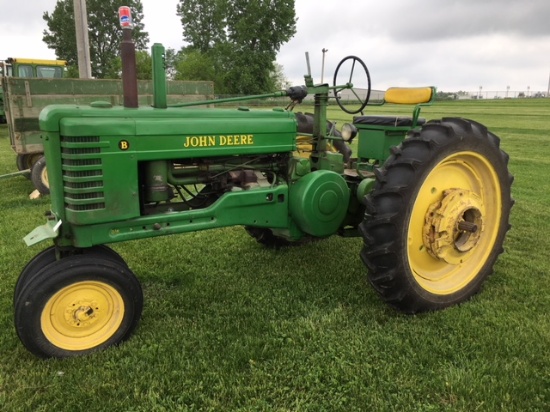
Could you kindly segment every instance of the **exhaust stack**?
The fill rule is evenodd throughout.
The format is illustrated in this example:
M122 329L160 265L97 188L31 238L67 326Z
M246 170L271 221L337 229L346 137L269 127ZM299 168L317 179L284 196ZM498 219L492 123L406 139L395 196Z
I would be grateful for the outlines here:
M121 54L122 66L122 80L124 107L131 108L138 108L138 100L137 77L135 44L132 37L132 28L133 26L130 7L126 6L119 7L119 17L122 30Z

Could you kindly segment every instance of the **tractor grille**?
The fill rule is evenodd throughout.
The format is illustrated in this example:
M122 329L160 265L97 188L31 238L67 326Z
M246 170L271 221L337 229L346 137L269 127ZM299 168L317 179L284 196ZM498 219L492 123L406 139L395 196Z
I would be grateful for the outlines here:
M105 209L104 177L102 160L101 155L101 148L105 143L101 144L99 136L80 136L76 137L61 137L61 148L62 170L64 186L64 194L65 206L67 210L78 211L87 211Z

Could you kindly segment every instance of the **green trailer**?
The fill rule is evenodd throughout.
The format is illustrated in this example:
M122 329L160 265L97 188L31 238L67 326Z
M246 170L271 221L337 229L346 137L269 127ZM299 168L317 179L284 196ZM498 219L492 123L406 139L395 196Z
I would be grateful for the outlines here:
M62 60L47 60L39 59L17 58L9 58L4 61L0 61L0 123L6 123L6 116L4 104L3 88L1 80L2 77L42 78L60 78L64 77L66 61Z

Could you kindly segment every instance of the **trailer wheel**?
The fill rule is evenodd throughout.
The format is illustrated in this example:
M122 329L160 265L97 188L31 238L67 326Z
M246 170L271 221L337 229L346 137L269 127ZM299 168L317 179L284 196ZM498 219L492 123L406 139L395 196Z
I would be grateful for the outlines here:
M27 283L41 270L50 264L56 262L56 250L55 246L50 246L39 253L32 259L26 265L21 272L16 282L14 290L14 302L18 300L18 296ZM110 259L120 263L126 265L125 261L117 252L105 245L98 245L88 248L76 249L66 256L65 257L77 255L93 255L103 259Z
M62 358L88 354L122 342L130 336L139 322L143 304L143 296L139 282L127 266L109 259L102 259L95 256L72 256L57 261L47 266L25 284L15 302L15 324L17 333L21 341L29 351L40 357L53 357Z
M31 169L38 160L42 157L43 157L43 154L39 153L34 153L32 154L18 154L16 158L16 164L19 171L25 170L27 169Z
M462 119L450 118L427 123L420 131L413 132L399 147L392 150L392 154L377 174L377 183L366 199L366 217L359 227L365 242L360 256L367 267L369 281L386 302L405 312L411 313L440 309L462 302L478 292L483 282L492 272L495 261L502 251L505 235L509 228L509 216L512 205L511 186L513 179L507 169L508 157L499 147L499 139L479 123Z
M48 176L46 166L46 161L44 156L42 156L33 164L31 171L31 180L36 189L43 195L49 194L50 193Z

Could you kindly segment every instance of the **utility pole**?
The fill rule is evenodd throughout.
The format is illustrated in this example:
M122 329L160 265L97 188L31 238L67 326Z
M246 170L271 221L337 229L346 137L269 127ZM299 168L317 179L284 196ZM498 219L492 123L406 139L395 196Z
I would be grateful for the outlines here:
M88 27L87 16L86 0L73 0L74 6L75 28L78 59L79 75L80 78L91 78L91 65L89 47Z

